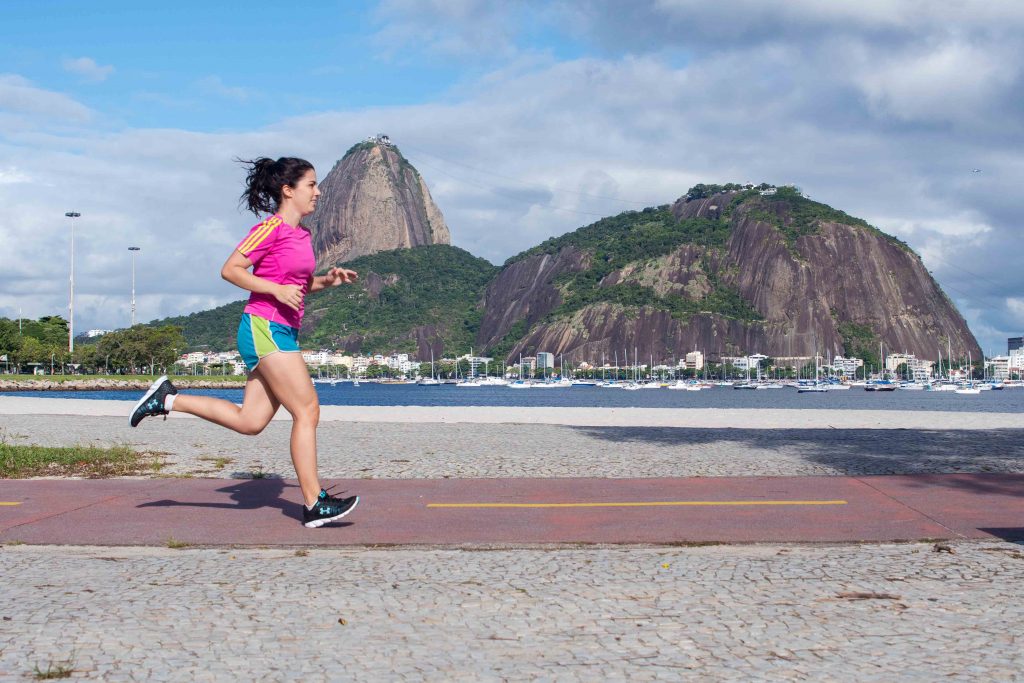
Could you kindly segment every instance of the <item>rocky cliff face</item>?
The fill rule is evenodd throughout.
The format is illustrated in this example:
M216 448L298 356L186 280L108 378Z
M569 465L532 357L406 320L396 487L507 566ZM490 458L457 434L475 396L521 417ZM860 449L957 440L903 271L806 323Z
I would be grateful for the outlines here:
M319 269L362 256L388 250L435 244L450 244L450 234L441 212L434 203L422 178L394 146L375 142L364 142L352 148L320 182L321 195L316 212L304 221L313 233L313 244Z
M651 291L660 301L698 302L686 316L657 305L623 306L612 297L559 313L559 307L571 294L572 273L588 269L594 254L568 243L555 254L535 254L508 264L487 289L477 344L485 348L508 335L518 339L508 346L508 358L545 351L564 356L566 361L597 361L637 350L642 361L653 355L655 362L681 357L690 350L703 350L711 357L759 352L774 357L806 357L819 354L863 354L884 345L886 353L906 352L931 360L946 355L947 339L954 356L981 355L978 345L963 319L910 248L856 220L803 220L791 203L726 193L696 200L682 199L670 208L678 221L698 219L728 227L728 238L716 245L687 242L656 258L642 257L601 277L600 291L625 286ZM736 293L755 314L742 319L705 308L714 288ZM829 209L823 216L844 215ZM801 212L810 203L802 199Z

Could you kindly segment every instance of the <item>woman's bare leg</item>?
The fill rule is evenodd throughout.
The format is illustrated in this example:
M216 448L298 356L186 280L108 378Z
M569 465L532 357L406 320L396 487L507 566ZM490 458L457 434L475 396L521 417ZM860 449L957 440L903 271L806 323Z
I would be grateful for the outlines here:
M258 434L264 429L278 409L280 403L271 390L258 367L250 375L246 383L242 406L239 406L227 400L188 394L179 394L175 396L171 410L192 414L240 433L250 435Z
M317 472L316 431L320 414L318 397L301 354L293 352L275 352L263 357L258 368L271 393L291 415L293 420L290 445L292 459L305 503L309 505L315 502L321 490Z

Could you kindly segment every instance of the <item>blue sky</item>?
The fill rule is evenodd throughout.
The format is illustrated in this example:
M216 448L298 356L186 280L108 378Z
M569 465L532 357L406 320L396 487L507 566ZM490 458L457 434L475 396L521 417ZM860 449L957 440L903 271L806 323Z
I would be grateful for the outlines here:
M128 244L139 244L138 318L145 320L198 310L238 298L238 292L215 277L222 260L254 220L237 209L242 175L233 157L293 155L308 157L324 175L351 145L371 134L386 131L423 175L451 230L454 244L497 263L533 244L623 210L672 202L696 182L762 181L799 184L812 197L860 217L909 243L960 309L986 351L1000 351L1007 337L1024 333L1024 269L1018 267L1024 139L1024 3L997 0L934 4L927 0L733 0L714 4L688 0L506 0L381 0L374 2L320 2L297 8L269 2L177 4L8 0L3 9L5 39L0 45L0 237L9 248L0 252L0 316L38 316L66 311L68 230L62 213L79 209L75 329L121 327L128 322Z
M411 104L441 100L461 83L470 83L503 62L506 55L425 49L407 31L387 32L402 9L384 10L375 2L317 2L297 10L275 2L214 3L189 0L172 4L117 1L92 3L70 0L15 1L4 9L6 39L0 46L0 64L43 87L63 92L101 113L108 127L170 127L201 131L247 130L272 124L286 117L318 112ZM546 23L533 22L529 6L503 14L516 28L516 52L535 50L557 59L570 59L584 54L577 42ZM94 62L96 69L69 64L83 57ZM474 9L469 6L466 18L471 20Z
M390 60L374 50L370 42L380 26L367 4L341 2L308 4L304 11L284 10L280 2L221 3L195 2L166 3L53 1L36 2L17 2L4 12L8 38L0 47L0 60L7 68L46 88L57 90L102 113L109 127L171 127L202 131L246 130L271 124L287 116L319 111L422 102L437 97L463 77L461 68L443 60ZM109 75L91 77L68 69L65 62L85 55L99 66L111 68Z

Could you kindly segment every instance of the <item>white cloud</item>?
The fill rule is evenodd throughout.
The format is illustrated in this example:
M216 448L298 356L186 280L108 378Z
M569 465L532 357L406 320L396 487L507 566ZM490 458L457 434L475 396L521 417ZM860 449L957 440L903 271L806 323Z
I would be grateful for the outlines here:
M71 59L64 59L62 65L65 71L76 74L84 80L92 82L101 82L106 80L115 70L113 66L109 65L99 65L92 58L86 57Z
M991 114L990 106L1018 75L1019 68L1010 55L991 47L953 42L936 46L929 46L912 54L896 55L881 59L865 58L853 80L865 91L874 112L907 121L964 121Z
M23 124L30 121L34 122L59 120L77 122L89 121L93 113L85 106L63 94L38 88L27 79L15 74L0 74L0 117L6 114L5 128L10 128L14 124Z
M31 176L21 171L16 167L8 167L6 168L0 168L0 185L9 184L26 183L32 180Z
M410 47L443 56L460 58L485 54L509 57L518 52L514 41L520 24L514 18L517 3L492 3L484 0L382 0L375 13L383 28L371 40L380 53L390 56L408 52Z

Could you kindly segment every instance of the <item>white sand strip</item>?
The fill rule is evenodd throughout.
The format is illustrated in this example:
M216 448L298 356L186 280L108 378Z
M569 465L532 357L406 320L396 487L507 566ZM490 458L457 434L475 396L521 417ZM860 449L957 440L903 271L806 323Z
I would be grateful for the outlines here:
M918 411L776 409L611 408L583 407L515 407L321 406L321 421L372 423L454 423L656 427L778 429L929 429L950 430L1024 429L1024 413L1001 413ZM14 397L0 395L0 415L73 415L123 418L127 422L127 416L134 405L132 401ZM288 412L281 410L274 419L289 420ZM192 416L174 413L172 419L192 418Z

